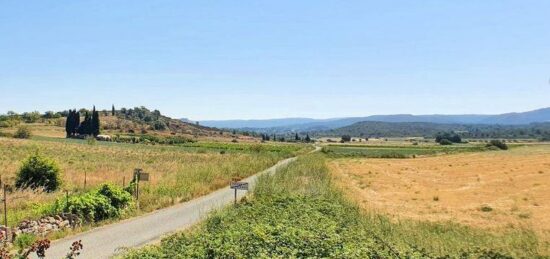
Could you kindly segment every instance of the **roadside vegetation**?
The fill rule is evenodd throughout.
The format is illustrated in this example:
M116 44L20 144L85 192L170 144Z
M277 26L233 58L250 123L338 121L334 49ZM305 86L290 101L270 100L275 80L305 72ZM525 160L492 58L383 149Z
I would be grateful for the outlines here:
M193 230L172 235L164 239L161 244L131 251L123 257L128 258L204 258L299 257L364 258L501 258L518 257L533 258L537 256L539 242L534 234L527 230L502 233L489 232L456 224L422 222L413 220L395 221L381 214L370 211L363 211L345 197L339 189L332 184L332 177L325 163L327 159L326 155L318 153L300 157L297 161L272 176L266 175L260 178L253 194L236 206L221 211L210 216L204 223Z

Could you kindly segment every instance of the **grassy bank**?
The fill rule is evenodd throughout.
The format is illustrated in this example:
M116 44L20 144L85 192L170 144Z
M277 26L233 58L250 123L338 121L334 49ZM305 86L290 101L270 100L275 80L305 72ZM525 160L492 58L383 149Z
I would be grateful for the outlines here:
M272 145L229 143L195 143L191 146L175 146L128 144L101 142L89 143L83 140L53 138L49 137L37 137L31 140L23 140L0 138L0 175L4 183L13 185L16 173L24 159L29 155L37 152L56 161L62 170L63 189L73 193L80 193L94 188L103 183L108 182L119 185L128 184L132 177L134 168L141 168L150 174L151 181L142 183L140 191L140 207L142 211L150 211L200 196L227 185L232 178L249 176L274 164L281 159L292 156L306 147L299 145ZM37 192L16 190L8 195L8 222L12 226L23 219L39 217L43 213L42 206L64 195L61 191L49 194Z
M163 240L161 244L129 252L125 258L218 258L282 257L389 258L433 258L447 256L451 258L502 258L506 255L517 257L534 258L538 253L538 240L530 231L522 231L502 233L492 233L453 224L444 224L409 221L395 222L382 215L362 211L355 205L347 200L331 183L331 176L325 164L325 154L313 154L301 157L297 161L273 176L265 176L260 179L252 197L237 206L215 213L203 224L191 231L173 235Z

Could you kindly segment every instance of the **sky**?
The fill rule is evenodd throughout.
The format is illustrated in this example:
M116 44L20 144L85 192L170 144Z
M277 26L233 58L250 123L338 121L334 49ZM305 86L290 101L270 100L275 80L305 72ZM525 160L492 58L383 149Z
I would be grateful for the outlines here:
M489 114L530 110L550 106L550 1L507 0L463 1L324 1L318 0L278 1L183 1L179 0L139 1L134 0L96 1L32 1L0 0L0 113L32 111L62 110L95 106L99 108L145 106L173 117L197 120L218 119L258 119L288 117L326 118L400 113L415 114L459 114L468 113Z

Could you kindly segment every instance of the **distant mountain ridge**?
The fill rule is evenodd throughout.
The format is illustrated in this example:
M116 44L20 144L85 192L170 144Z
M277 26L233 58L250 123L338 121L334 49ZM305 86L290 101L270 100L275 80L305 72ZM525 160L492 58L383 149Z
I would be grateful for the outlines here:
M493 115L467 114L461 115L443 115L439 114L427 115L396 114L394 115L375 115L363 117L355 117L322 119L300 118L267 119L265 120L212 120L200 121L201 125L220 128L244 129L248 130L272 132L295 131L313 131L328 130L348 126L358 122L370 121L387 122L420 122L450 124L490 124L517 125L541 122L550 122L550 107L524 112L508 113Z

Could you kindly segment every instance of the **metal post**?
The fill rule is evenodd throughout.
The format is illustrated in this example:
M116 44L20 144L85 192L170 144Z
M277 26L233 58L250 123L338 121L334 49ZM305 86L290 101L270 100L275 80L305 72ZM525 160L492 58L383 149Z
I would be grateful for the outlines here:
M236 206L237 202L237 190L235 187L234 191L235 189L234 196L234 203Z
M3 184L3 189L4 199L3 198L4 205L4 223L5 227L8 227L7 214L7 201L6 190L6 186L7 185Z

